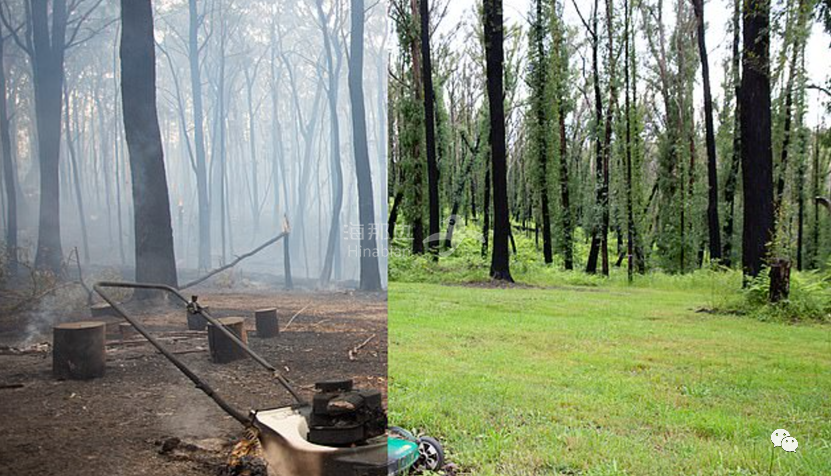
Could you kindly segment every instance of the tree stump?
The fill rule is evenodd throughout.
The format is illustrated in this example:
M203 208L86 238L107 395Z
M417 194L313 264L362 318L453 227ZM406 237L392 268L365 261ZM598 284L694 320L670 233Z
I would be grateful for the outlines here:
M128 323L120 323L119 326L120 332L120 336L122 340L128 340L136 338L143 338L143 337L132 324Z
M90 306L90 312L91 316L95 318L110 317L120 317L113 307L107 303L101 303Z
M279 336L279 324L277 310L273 308L268 309L263 309L255 311L255 316L257 336L261 338L271 338Z
M53 373L56 378L79 380L90 379L104 376L106 359L105 340L105 323L92 321L59 324L53 327Z
M188 330L203 331L207 329L208 322L203 315L199 312L192 312L188 310L187 313L187 318ZM210 306L205 306L201 309L203 309L210 313Z
M245 351L214 326L209 324L207 328L209 348L212 361L219 364L227 363L247 357ZM244 329L245 320L241 317L227 317L219 319L219 322L239 337L243 342L247 344L247 335Z
M769 299L771 303L776 303L788 299L790 288L790 274L791 264L789 260L782 258L777 258L772 261L770 265L770 278Z

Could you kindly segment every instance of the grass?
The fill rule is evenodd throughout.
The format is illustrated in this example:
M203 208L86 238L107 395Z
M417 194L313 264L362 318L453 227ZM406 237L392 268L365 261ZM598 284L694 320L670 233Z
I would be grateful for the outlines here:
M391 423L436 436L445 443L450 458L467 474L502 476L519 475L831 475L831 326L810 323L796 325L694 311L717 306L725 295L737 294L739 283L731 273L700 273L677 277L654 275L641 278L630 288L620 272L607 281L578 273L538 272L534 264L516 266L514 274L526 283L547 287L496 289L443 284L482 280L487 267L463 264L469 254L443 260L443 269L417 259L392 263L389 291L389 403ZM771 451L770 433L784 427L800 442L797 452ZM429 283L400 282L412 277Z

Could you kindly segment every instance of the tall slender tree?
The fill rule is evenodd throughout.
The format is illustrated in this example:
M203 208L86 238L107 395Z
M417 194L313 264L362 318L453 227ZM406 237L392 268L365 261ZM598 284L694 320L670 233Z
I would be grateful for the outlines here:
M715 135L714 126L712 96L711 92L708 54L706 44L706 29L704 11L704 0L693 0L693 7L697 22L697 40L702 73L702 78L704 102L705 135L706 141L708 182L708 199L707 206L708 238L710 258L715 261L720 260L722 251L719 218L717 165Z
M548 28L548 24L544 9L543 0L535 0L532 12L529 38L530 44L528 83L530 91L530 118L533 122L530 129L530 143L535 167L536 181L535 188L539 194L537 203L538 215L542 220L543 252L544 262L548 264L553 263L550 210L548 188L548 164L550 153L549 149L550 105L548 100L550 89L548 76L549 60L546 44Z
M166 174L156 104L155 46L153 35L153 13L151 0L121 0L122 31L120 51L121 63L121 83L124 123L132 177L132 193L134 206L136 281L161 283L177 287L177 277Z
M334 15L336 25L341 21L335 12L324 12L323 0L317 0L316 4L319 24L323 37L325 68L327 76L327 97L329 110L330 128L330 178L332 193L332 212L325 256L319 281L321 286L327 286L331 277L341 234L340 223L340 217L343 201L343 174L340 153L340 120L338 112L338 107L342 58L340 44L336 34L332 34L330 23Z
M204 17L198 10L197 0L188 0L189 15L188 44L188 55L191 87L194 136L195 162L194 166L197 182L197 199L199 215L199 236L198 259L199 268L208 270L211 266L211 245L210 206L208 184L208 168L205 148L204 127L204 112L202 92L202 76L201 72L199 31Z
M438 258L440 211L439 184L439 174L436 147L436 130L435 93L433 81L433 71L430 41L430 12L428 0L419 0L421 63L422 84L424 89L423 97L425 120L425 143L427 163L428 187L428 247L434 257Z
M741 151L743 183L744 212L742 265L745 276L754 277L760 273L766 259L768 244L773 237L774 227L774 211L771 124L770 69L770 0L745 0L743 12L743 44L740 104L741 122Z
M508 245L510 232L510 220L508 203L505 124L503 74L504 66L504 32L502 0L484 0L483 18L486 66L487 91L490 120L489 138L491 159L491 173L493 189L493 222L494 234L490 272L491 279L513 282L510 270L510 257Z
M367 139L366 117L363 85L364 35L365 15L364 0L352 0L351 17L349 78L348 77L353 127L353 145L358 193L359 221L364 231L361 237L360 250L360 289L364 291L376 291L381 289L381 279L378 263L377 233L373 233L374 211L373 188Z
M741 85L741 12L742 0L734 0L734 9L731 23L732 37L732 53L730 67L730 83L733 88L733 96L735 103L733 115L732 134L732 143L730 165L724 187L724 196L726 207L726 214L724 228L722 260L723 264L728 267L732 265L732 251L735 215L735 198L738 181L738 174L741 161L741 138L740 119L741 101L740 97Z
M16 173L12 155L10 127L7 105L7 90L4 61L4 31L0 23L0 143L3 163L4 189L6 196L6 230L5 243L8 261L6 266L10 275L16 274L18 269L18 252L17 197L17 190L15 177Z

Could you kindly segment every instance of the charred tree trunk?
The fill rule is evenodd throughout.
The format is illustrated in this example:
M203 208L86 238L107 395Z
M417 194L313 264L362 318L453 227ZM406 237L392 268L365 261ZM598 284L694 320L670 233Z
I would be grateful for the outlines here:
M593 79L595 118L595 143L596 209L592 214L592 227L591 244L585 272L592 274L597 273L597 264L602 245L602 210L604 206L604 190L603 186L604 180L604 153L601 132L601 125L603 121L603 106L600 85L599 69L597 28L598 24L597 18L598 0L595 0L592 21L593 25L589 33L591 37Z
M491 156L494 215L494 235L490 273L492 279L513 282L510 272L510 256L508 245L510 230L510 222L507 189L507 176L503 76L504 51L503 46L504 30L502 0L484 0L484 29L488 102L490 117L489 139Z
M634 229L633 196L632 189L633 185L632 168L632 142L631 119L630 88L630 14L629 0L624 0L624 87L625 143L626 179L626 202L627 224L627 278L629 283L633 283L634 275Z
M542 0L536 0L535 4L536 14L533 25L531 26L537 64L532 72L535 91L531 100L535 103L531 106L537 111L535 115L537 140L536 159L539 169L538 185L540 196L540 212L542 220L543 254L545 264L553 263L550 210L548 191L548 164L549 154L548 133L549 122L546 112L548 107L547 96L545 92L548 78L547 71L548 66L545 45L545 39L544 18Z
M397 221L400 206L403 200L404 192L400 190L396 192L393 200L393 204L390 211L388 222L388 237L391 242L395 237L395 229Z
M323 10L322 0L317 0L317 7L318 17L323 35L324 53L328 84L327 91L330 125L330 179L332 191L332 212L325 256L319 282L321 286L327 286L330 282L341 231L340 226L340 216L343 203L343 174L340 159L340 125L337 107L339 98L339 77L341 61L339 54L336 66L334 56L334 49L339 49L337 41L330 32L329 22L330 16L325 14Z
M743 44L744 52L742 56L741 109L742 164L744 203L743 250L743 271L746 276L757 277L763 267L767 252L767 245L773 237L774 227L773 178L771 140L771 112L769 55L770 39L770 0L746 0L743 15Z
M702 76L704 96L704 112L707 155L708 185L708 203L707 207L708 239L711 260L717 261L721 260L721 241L718 208L718 185L716 151L712 98L710 84L709 65L705 37L704 0L694 0L693 4L695 15L697 19L697 40L702 72Z
M774 213L779 217L776 221L781 220L783 199L788 168L789 151L791 139L791 131L793 100L793 84L795 76L796 62L798 54L798 45L793 45L793 50L789 68L789 73L787 83L785 89L785 94L783 134L779 164L779 168L774 200Z
M606 0L606 13L608 45L609 93L609 103L606 110L603 156L602 209L601 254L602 271L604 276L609 276L609 263L608 240L610 225L610 166L612 149L611 144L612 140L614 113L617 106L617 96L616 81L614 39L613 30L614 9L612 0Z
M4 189L6 196L6 216L7 220L6 227L5 245L8 258L7 270L11 276L16 275L18 268L18 235L17 212L17 191L16 170L12 153L10 127L7 105L7 92L5 70L0 63L0 143L2 150ZM2 26L0 24L0 58L4 58L4 50Z
M69 153L70 163L72 174L72 179L78 212L79 222L81 230L84 256L84 262L88 264L90 259L89 248L89 244L83 196L81 188L79 166L76 154L76 150L70 125L71 123L69 113L70 98L68 90L64 83L64 95L66 103L64 109L64 126L67 148Z
M364 231L361 237L360 278L360 289L364 291L380 291L382 286L378 260L377 234L369 233L375 215L372 176L368 149L365 104L363 85L364 41L364 0L352 0L351 15L350 54L349 74L348 78L353 128L353 146L358 194L359 221Z
M484 181L483 215L483 229L482 256L486 256L489 248L490 223L491 209L491 168L490 163L486 164L486 169Z
M434 258L438 258L439 237L440 231L439 174L436 153L436 136L435 93L433 88L432 65L430 46L430 29L428 0L419 0L420 36L422 74L424 93L423 97L425 116L425 130L428 184L428 205L429 209L428 230L428 247Z
M735 197L737 186L739 167L741 163L741 131L740 124L741 112L740 46L741 32L740 28L741 8L742 0L734 0L734 10L732 24L733 34L731 67L735 101L733 124L733 134L731 163L728 175L725 182L724 196L727 207L727 216L725 220L722 259L722 263L729 268L732 264L732 249L734 229L735 205Z
M51 32L49 26L49 2L43 1L31 2L30 13L32 32L32 58L35 100L35 108L40 176L40 205L38 225L38 240L35 267L56 273L60 272L62 261L59 170L62 102L64 71L65 37L67 26L67 9L66 0L54 0L52 4L51 16L52 24Z
M200 22L197 6L197 0L188 0L189 12L188 56L190 71L194 132L195 158L195 170L197 181L197 198L199 213L199 248L198 261L199 269L211 269L211 242L210 209L204 133L204 116L202 98L202 83L199 56L200 47L198 38Z
M124 125L129 152L134 210L136 281L161 283L177 287L177 276L166 174L156 104L155 47L153 33L153 13L151 0L122 0L122 32L120 49L121 63L121 82Z
M786 259L779 258L772 261L770 265L770 272L769 302L776 303L788 299L790 288L790 277L791 263Z

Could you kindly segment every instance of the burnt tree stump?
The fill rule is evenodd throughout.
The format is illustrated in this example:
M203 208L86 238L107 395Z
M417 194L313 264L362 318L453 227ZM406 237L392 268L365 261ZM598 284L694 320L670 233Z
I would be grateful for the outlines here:
M131 323L119 323L120 336L122 340L128 340L136 338L144 338Z
M86 321L60 324L53 327L53 375L59 379L67 379L80 380L104 377L106 360L105 339L105 322Z
M791 264L789 260L782 258L777 258L772 261L770 265L770 271L769 275L770 279L769 297L770 303L776 303L788 299L790 290L790 276Z
M120 317L119 315L111 305L107 303L101 303L90 306L90 312L91 316L95 318L110 317Z
M207 329L208 322L203 315L199 312L192 312L189 310L185 312L187 312L187 320L188 330L199 331L203 331ZM210 313L210 306L205 306L201 308Z
M211 358L214 363L222 364L245 358L246 354L242 348L236 344L218 329L210 323L207 327L208 340ZM247 335L244 329L245 320L241 317L225 317L217 320L223 325L236 335L247 345Z
M269 309L262 309L255 311L255 316L257 336L261 338L271 338L279 336L279 324L277 311L274 307Z

